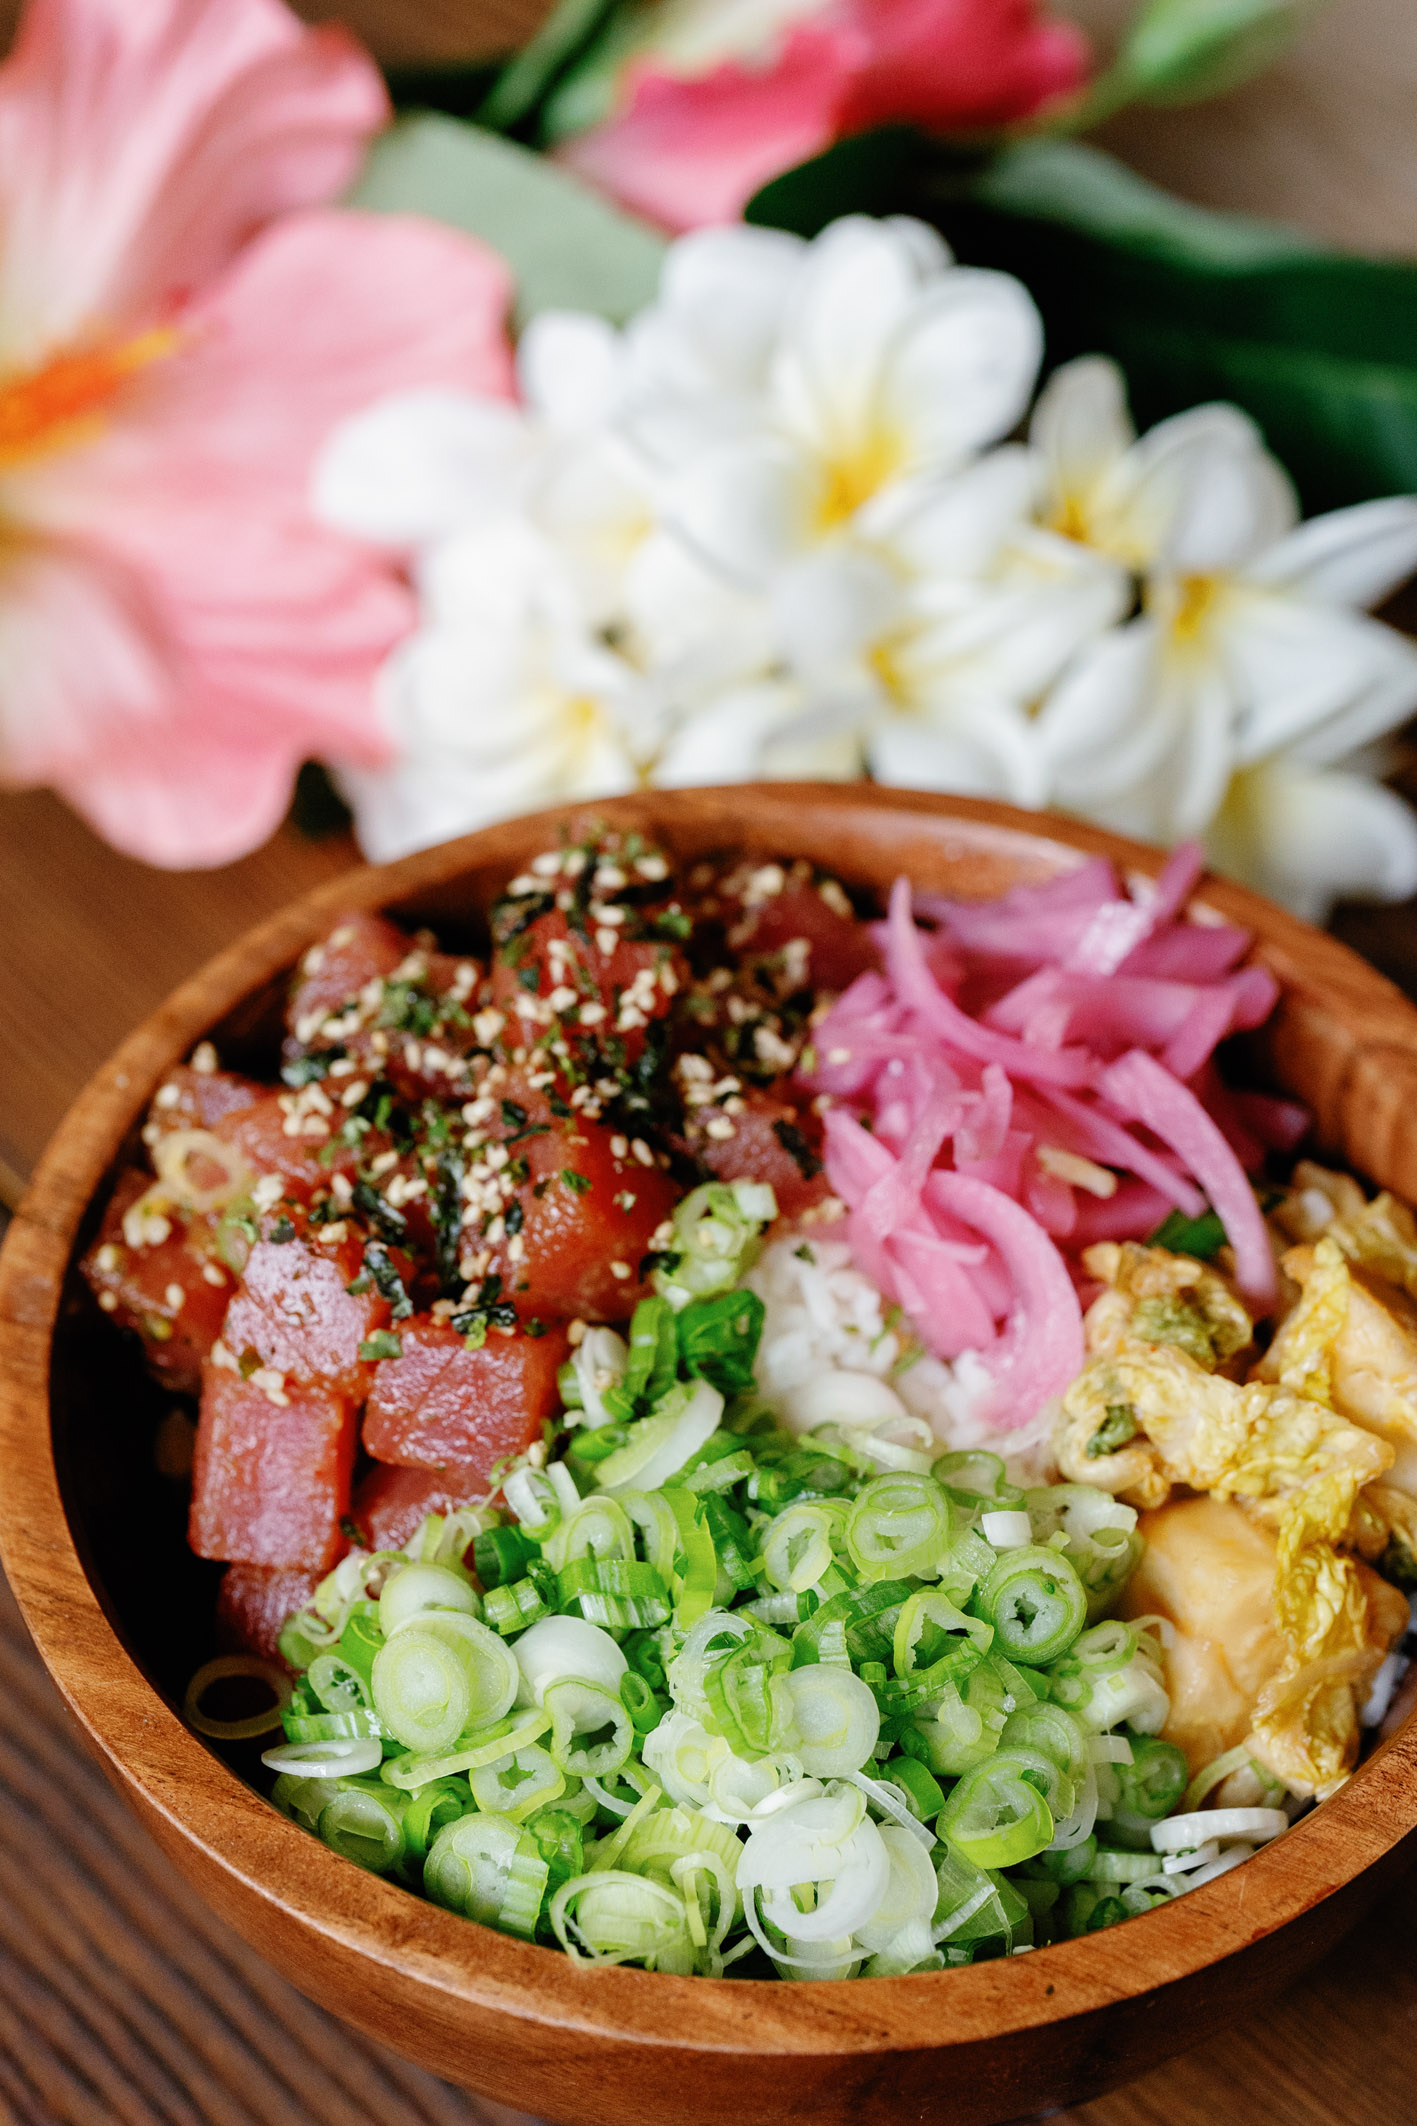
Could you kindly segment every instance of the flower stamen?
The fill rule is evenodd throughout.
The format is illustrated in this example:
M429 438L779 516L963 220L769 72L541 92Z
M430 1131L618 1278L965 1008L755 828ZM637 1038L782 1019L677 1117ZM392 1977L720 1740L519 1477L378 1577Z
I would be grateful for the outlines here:
M100 423L103 410L130 376L176 350L180 336L174 328L154 328L120 344L56 357L38 369L0 382L0 467L16 464L89 438Z

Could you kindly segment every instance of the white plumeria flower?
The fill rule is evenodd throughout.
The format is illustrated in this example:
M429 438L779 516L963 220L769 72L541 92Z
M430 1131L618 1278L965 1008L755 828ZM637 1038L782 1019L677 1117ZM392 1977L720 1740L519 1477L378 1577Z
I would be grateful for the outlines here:
M372 860L385 861L498 819L552 804L611 795L637 787L661 740L662 710L653 689L629 664L584 627L574 586L546 541L530 527L505 520L443 543L428 556L422 575L426 622L394 652L382 675L381 708L398 752L394 767L376 773L342 772L339 782L355 811L362 845Z
M777 635L789 664L811 691L823 722L842 719L847 699L854 699L861 760L880 781L992 796L1035 807L1047 801L1050 775L1033 727L1037 704L1079 650L1124 613L1130 591L1126 574L1104 558L1027 522L1037 491L1037 463L1026 450L1006 445L951 479L914 487L900 497L879 544L828 545L788 575L774 600Z
M621 414L621 428L655 470L668 524L727 578L755 588L772 582L823 543L852 532L881 540L885 521L912 486L953 473L1014 427L1027 405L1042 349L1039 318L1022 285L1005 275L954 266L942 240L920 222L855 217L834 223L809 246L759 229L703 232L673 247L664 300L631 330L644 404Z
M1058 371L1039 401L1031 438L1046 467L1042 519L1072 538L1091 542L1143 576L1142 611L1082 654L1059 682L1037 721L1054 803L1104 823L1161 843L1209 835L1217 863L1312 914L1323 914L1338 892L1366 890L1396 897L1417 890L1417 820L1394 796L1350 767L1351 759L1417 709L1417 650L1364 613L1417 567L1417 503L1405 497L1365 504L1300 524L1292 489L1251 422L1234 407L1199 407L1135 440L1113 365L1091 358ZM1313 831L1326 805L1332 806L1330 827Z

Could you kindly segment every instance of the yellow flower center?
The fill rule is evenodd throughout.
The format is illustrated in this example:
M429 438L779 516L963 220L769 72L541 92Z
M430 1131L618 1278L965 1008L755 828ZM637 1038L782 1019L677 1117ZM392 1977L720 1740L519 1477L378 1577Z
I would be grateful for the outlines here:
M847 522L899 470L905 455L901 440L884 429L875 429L853 449L826 461L816 507L816 521L819 532L829 533Z
M1062 537L1083 545L1091 544L1093 532L1092 518L1083 497L1075 492L1062 494L1046 519L1047 527Z
M179 335L171 328L157 328L119 344L82 353L59 355L35 371L0 380L0 470L88 439L101 424L104 411L128 377L175 350Z
M1194 645L1205 629L1220 591L1220 582L1215 576L1195 575L1183 578L1180 583L1172 623L1172 633L1178 644L1189 647Z

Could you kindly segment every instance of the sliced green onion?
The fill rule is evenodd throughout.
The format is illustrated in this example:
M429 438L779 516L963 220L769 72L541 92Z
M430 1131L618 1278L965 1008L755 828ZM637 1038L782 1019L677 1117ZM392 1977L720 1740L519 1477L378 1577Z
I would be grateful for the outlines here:
M949 1796L937 1824L940 1837L949 1841L965 1859L982 1868L1005 1868L1030 1859L1048 1845L1053 1835L1053 1816L1043 1795L1029 1777L1034 1765L1021 1756L1002 1752L964 1775Z
M326 1652L317 1656L307 1672L306 1681L324 1711L331 1713L343 1713L368 1710L372 1703L368 1679L338 1652Z
M648 1491L667 1485L718 1428L724 1407L722 1394L705 1379L674 1386L651 1414L629 1426L626 1444L595 1466L596 1483L605 1491L633 1488Z
M376 1874L390 1873L401 1864L405 1850L403 1820L408 1798L379 1781L346 1778L321 1814L317 1834L335 1852Z
M520 1823L540 1808L552 1805L566 1792L566 1777L547 1749L534 1742L488 1764L470 1769L468 1776L472 1796L481 1810L502 1814Z
M435 1901L476 1921L528 1938L534 1934L550 1872L537 1840L511 1819L498 1813L481 1812L463 1817L439 1830L425 1862L423 1880L426 1893Z
M625 1655L607 1631L576 1617L553 1617L533 1626L516 1643L514 1654L521 1677L519 1696L522 1703L542 1705L548 1687L568 1679L595 1684L603 1691L614 1694L627 1667Z
M484 1530L475 1537L473 1551L477 1576L487 1590L515 1581L523 1575L529 1562L539 1556L539 1550L518 1527L507 1525Z
M1106 1849L1098 1849L1086 1878L1094 1882L1127 1884L1145 1881L1157 1873L1156 1854Z
M1008 1481L1004 1461L998 1456L981 1448L952 1451L934 1461L930 1473L947 1491L955 1502L972 1509L984 1506L1003 1509L1015 1507L1022 1502L1023 1493Z
M1074 1568L1057 1552L1043 1547L1030 1547L1004 1553L971 1599L975 1611L993 1625L1001 1652L1013 1661L1035 1666L1047 1666L1069 1650L1086 1623L1087 1597Z
M671 1336L677 1327L678 1356L685 1374L706 1379L726 1397L754 1388L754 1363L765 1317L764 1303L754 1292L738 1289L693 1301L681 1310L675 1323L671 1314ZM673 1378L673 1357L669 1377Z
M709 1183L696 1188L675 1207L669 1252L677 1257L672 1270L656 1269L652 1275L656 1287L677 1311L692 1300L727 1291L738 1284L759 1253L761 1230L777 1216L776 1200L770 1185L740 1181L728 1184Z
M287 1741L294 1743L315 1743L340 1738L382 1736L381 1724L372 1709L359 1707L347 1712L326 1712L303 1714L288 1710L284 1716L283 1723Z
M632 1751L635 1730L619 1695L597 1685L579 1680L562 1680L546 1688L543 1705L552 1717L551 1755L562 1772L584 1777L589 1773L602 1778L624 1766Z
M282 1745L263 1752L261 1761L266 1767L279 1773L291 1773L305 1779L335 1779L373 1771L382 1761L382 1746L377 1738L351 1737Z
M550 1716L537 1707L520 1709L488 1727L460 1737L452 1749L436 1754L408 1751L385 1761L380 1776L388 1783L405 1790L420 1790L431 1782L446 1781L461 1773L471 1773L539 1740L551 1728Z
M860 1771L875 1751L880 1731L880 1712L873 1692L851 1669L815 1664L792 1671L787 1677L795 1736L792 1746L808 1776L831 1778Z
M390 1574L384 1585L379 1601L379 1624L386 1640L411 1619L425 1612L455 1612L477 1617L481 1607L478 1595L465 1575L449 1566L411 1563Z
M929 1476L901 1473L876 1477L862 1488L851 1507L845 1527L846 1547L864 1579L898 1578L903 1575L935 1576L951 1531L950 1503L943 1489Z
M557 1595L556 1579L553 1569L546 1565L536 1562L527 1576L510 1584L489 1588L484 1599L484 1618L488 1626L504 1637L517 1633L553 1614Z
M662 1297L652 1296L638 1303L631 1321L629 1342L620 1379L604 1390L603 1400L606 1416L625 1423L652 1406L673 1387L676 1377L676 1330L673 1310ZM581 1352L597 1333L591 1330L581 1346Z
M579 1875L562 1884L551 1900L548 1917L559 1944L575 1960L603 1964L640 1963L647 1969L685 1973L693 1968L694 1950L688 1934L683 1897L670 1888L629 1872L605 1870Z
M248 1654L223 1655L203 1665L191 1678L183 1700L183 1718L194 1731L218 1740L233 1741L253 1739L281 1728L283 1715L292 1698L290 1678L277 1664ZM234 1720L217 1719L205 1712L202 1702L208 1689L214 1684L238 1677L251 1679L265 1686L271 1695L271 1703L259 1711Z

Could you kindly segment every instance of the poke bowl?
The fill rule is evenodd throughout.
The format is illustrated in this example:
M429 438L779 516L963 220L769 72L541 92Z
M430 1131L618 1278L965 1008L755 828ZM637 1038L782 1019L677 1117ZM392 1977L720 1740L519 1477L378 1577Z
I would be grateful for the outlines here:
M946 1926L926 1968L896 1974L857 1948L848 1975L790 1984L687 1964L647 1970L482 1925L322 1844L252 1782L259 1751L213 1747L182 1717L190 1678L212 1651L220 1566L241 1549L214 1536L189 1549L180 1336L158 1336L159 1378L114 1331L95 1264L116 1179L155 1146L154 1096L191 1068L276 1076L287 982L337 925L377 913L467 956L487 955L488 911L511 882L586 823L685 867L732 858L776 884L797 864L883 909L898 878L941 910L1077 877L1103 857L1144 916L1163 856L1094 830L985 803L855 788L777 785L636 795L510 823L318 890L247 936L178 991L100 1071L61 1126L7 1238L0 1270L0 1554L40 1653L118 1783L164 1848L217 1910L308 1995L441 2076L568 2126L643 2120L935 2120L984 2126L1093 2096L1254 2010L1332 1946L1409 1860L1417 1818L1417 1736L1397 1700L1382 1741L1323 1781L1288 1829L1175 1897L1153 1891L1093 1930L1048 1922L1058 1891L1030 1898L1043 1921L1026 1954L949 1955ZM1206 877L1189 898L1190 923L1250 933L1251 1010L1239 1069L1268 1113L1299 1101L1310 1117L1302 1150L1399 1197L1417 1197L1417 1012L1348 950L1241 889ZM1075 1145L1052 1174L1106 1207L1117 1179ZM447 1305L428 1330L480 1350L490 1338ZM369 1317L359 1362L372 1367L399 1347ZM261 1383L260 1355L227 1366L226 1397ZM461 1265L485 1312L499 1302L481 1258ZM1022 1492L1014 1488L991 1536L1006 1558ZM209 1531L222 1520L199 1444L198 1490ZM1099 1473L1141 1436L1136 1427L1094 1449ZM1160 1881L1161 1858L1117 1873L1117 1884ZM341 1550L368 1532L351 1522L345 1466ZM275 1371L263 1391L278 1410L291 1384ZM674 1259L658 1230L650 1256ZM1228 1288L1246 1275L1224 1256Z

